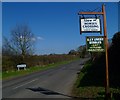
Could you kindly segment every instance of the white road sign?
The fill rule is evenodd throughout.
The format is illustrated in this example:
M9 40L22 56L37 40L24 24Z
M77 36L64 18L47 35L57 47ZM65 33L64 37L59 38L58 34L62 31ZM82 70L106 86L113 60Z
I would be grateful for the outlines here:
M81 32L101 32L100 19L98 18L81 18Z

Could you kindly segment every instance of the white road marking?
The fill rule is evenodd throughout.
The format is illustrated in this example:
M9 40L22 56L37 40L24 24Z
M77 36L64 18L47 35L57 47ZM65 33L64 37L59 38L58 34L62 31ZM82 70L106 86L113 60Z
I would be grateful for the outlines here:
M33 82L39 79L35 79L33 80L28 82L24 84L18 86L12 89L16 89L23 86Z

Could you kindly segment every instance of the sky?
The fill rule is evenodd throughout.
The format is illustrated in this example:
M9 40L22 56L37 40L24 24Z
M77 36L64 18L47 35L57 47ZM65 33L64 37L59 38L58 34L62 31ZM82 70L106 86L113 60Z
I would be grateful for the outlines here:
M118 31L120 31L120 3L119 1L118 8L118 13L119 11L118 16Z
M2 42L2 3L0 1L0 52L1 54Z
M8 38L10 38L10 30L16 26L16 24L27 24L30 28L34 34L35 38L34 37L35 45L35 54L48 54L55 53L57 54L68 53L70 50L75 49L81 45L85 45L85 37L88 36L94 35L96 36L101 34L97 33L85 33L81 35L80 36L79 27L79 19L78 12L83 10L87 11L91 10L92 11L99 7L100 9L103 3L104 2L95 2L97 3L89 2L3 2L2 5L2 35ZM105 4L106 10L107 26L107 30L108 38L112 38L115 33L118 32L118 3L116 2L106 2Z
M118 2L120 0L1 0L4 2Z

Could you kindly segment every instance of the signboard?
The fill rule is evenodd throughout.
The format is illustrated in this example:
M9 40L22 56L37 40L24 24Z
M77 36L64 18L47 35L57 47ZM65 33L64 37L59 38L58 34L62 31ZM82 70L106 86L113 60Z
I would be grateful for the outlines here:
M98 18L80 18L80 29L81 33L84 32L82 33L95 32L100 32L101 34L101 28L100 19Z
M104 44L104 37L102 36L89 36L91 37L86 37L86 47L87 51L94 52L104 52L105 51Z

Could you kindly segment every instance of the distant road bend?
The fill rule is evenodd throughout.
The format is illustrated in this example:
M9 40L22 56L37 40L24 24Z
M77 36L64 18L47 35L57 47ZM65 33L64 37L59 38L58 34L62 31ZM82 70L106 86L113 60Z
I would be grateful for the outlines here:
M83 64L90 58L85 58L83 59L82 59L72 62L68 64L62 65L58 67L54 68L44 71L39 72L21 77L9 80L6 80L2 82L3 86L2 88L2 92L3 98L71 98L70 93L73 85L76 79L77 73L78 72L80 71L83 66Z

